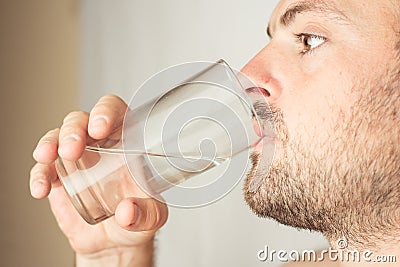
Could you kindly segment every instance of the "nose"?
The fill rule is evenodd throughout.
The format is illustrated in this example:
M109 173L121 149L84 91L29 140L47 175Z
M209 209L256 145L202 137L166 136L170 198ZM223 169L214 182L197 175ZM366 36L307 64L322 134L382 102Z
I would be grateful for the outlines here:
M269 45L267 45L242 68L241 73L250 79L259 89L258 91L263 94L264 97L269 104L272 104L278 101L279 97L281 96L282 90L280 83L277 78L274 74L274 67L273 62L277 60L276 57L272 56L273 48Z

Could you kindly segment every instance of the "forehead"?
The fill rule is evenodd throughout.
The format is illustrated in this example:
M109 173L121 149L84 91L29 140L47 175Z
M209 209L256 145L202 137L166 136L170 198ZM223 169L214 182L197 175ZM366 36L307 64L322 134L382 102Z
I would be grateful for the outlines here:
M277 27L282 21L282 16L289 10L293 9L299 14L305 13L316 14L318 13L324 15L324 13L337 13L347 18L351 24L367 31L369 31L375 28L383 27L386 29L390 27L390 25L398 24L398 19L395 15L397 6L393 4L393 0L312 0L281 0L276 7L271 17L270 26L271 30ZM309 9L316 12L306 12L310 10L306 9L303 13L304 7L315 7ZM304 6L301 8L297 8L294 7Z

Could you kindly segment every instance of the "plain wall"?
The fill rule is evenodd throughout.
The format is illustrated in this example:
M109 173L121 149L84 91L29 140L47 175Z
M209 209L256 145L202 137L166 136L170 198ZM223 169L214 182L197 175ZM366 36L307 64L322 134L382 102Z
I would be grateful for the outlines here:
M13 0L0 2L0 50L1 126L1 144L2 148L0 186L0 203L1 215L0 242L1 266L14 267L30 266L34 267L73 266L73 255L67 241L59 230L50 210L47 200L34 200L29 194L29 171L33 164L32 151L37 141L46 131L59 125L66 113L77 106L78 80L78 14L79 8L77 0L37 0L33 1Z
M136 90L149 76L167 67L184 62L201 60L212 61L224 58L234 68L240 68L260 49L267 44L266 27L271 12L277 1L267 0L244 1L220 0L179 0L157 1L121 0L117 3L105 0L82 0L81 20L81 90L80 101L82 107L88 111L101 95L108 93L116 93L128 102ZM195 209L185 209L171 208L168 222L158 234L157 249L157 266L165 267L178 266L203 267L210 266L280 266L281 262L259 262L256 253L268 246L272 250L298 250L320 248L327 245L325 239L318 234L301 231L280 225L271 220L257 218L244 203L240 184L227 196L218 202L203 208Z

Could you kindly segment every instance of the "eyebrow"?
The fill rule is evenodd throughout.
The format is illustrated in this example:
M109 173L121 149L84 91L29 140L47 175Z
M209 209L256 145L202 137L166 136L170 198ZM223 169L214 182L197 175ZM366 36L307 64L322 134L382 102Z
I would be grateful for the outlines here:
M348 17L336 6L332 3L327 1L317 1L307 0L305 1L301 1L289 6L280 18L279 21L282 26L286 27L293 23L298 15L304 13L314 13L326 15L326 17L332 20L339 21L349 21ZM268 36L272 39L271 29L271 25L269 24L266 31Z

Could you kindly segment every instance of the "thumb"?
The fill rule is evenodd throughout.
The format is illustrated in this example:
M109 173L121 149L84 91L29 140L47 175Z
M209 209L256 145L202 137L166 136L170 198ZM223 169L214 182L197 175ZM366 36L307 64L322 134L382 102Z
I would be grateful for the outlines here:
M136 232L143 231L155 231L165 224L167 220L168 216L168 209L165 203L162 203L154 199L150 198L127 198L120 202L115 212L115 218L118 224L123 228L127 230Z

